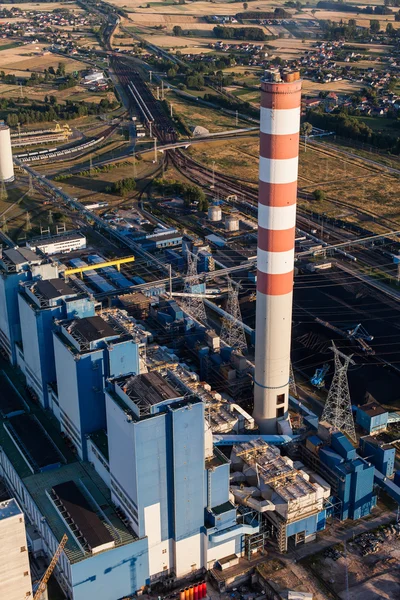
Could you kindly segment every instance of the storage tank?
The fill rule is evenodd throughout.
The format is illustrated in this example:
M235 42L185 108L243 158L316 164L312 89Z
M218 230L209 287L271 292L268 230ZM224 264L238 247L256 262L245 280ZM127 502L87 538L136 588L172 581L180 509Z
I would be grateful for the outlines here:
M230 215L226 218L225 223L225 227L226 231L238 231L239 229L239 220L238 216Z
M14 171L12 154L10 130L8 126L4 125L0 125L0 181L9 182L14 181Z
M216 222L221 221L222 217L222 212L221 207L216 205L213 205L209 207L208 212L208 220L214 222Z

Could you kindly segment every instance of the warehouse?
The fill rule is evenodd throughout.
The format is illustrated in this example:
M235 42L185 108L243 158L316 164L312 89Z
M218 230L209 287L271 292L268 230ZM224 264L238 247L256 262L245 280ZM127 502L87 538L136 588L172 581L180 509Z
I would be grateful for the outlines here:
M82 249L86 248L86 238L82 233L70 231L61 234L39 237L26 242L27 247L33 251L38 250L47 255L53 255L61 253L68 253L74 250Z

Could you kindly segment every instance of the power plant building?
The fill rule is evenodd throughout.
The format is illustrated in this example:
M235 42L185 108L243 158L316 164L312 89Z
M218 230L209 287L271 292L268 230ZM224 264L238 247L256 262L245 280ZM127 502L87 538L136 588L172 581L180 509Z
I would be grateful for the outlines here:
M8 126L4 125L0 125L0 182L8 183L14 181L14 171L12 151L10 130Z
M10 499L0 503L0 598L7 600L24 600L32 597L32 588L29 557L27 543L24 514L15 499Z
M57 322L57 329L53 334L54 351L57 386L57 398L52 398L53 412L60 422L62 430L75 447L80 458L87 459L86 436L94 431L106 428L106 415L104 389L107 378L129 373L137 374L140 370L139 355L139 342L110 318L106 320L98 315Z
M5 355L12 364L17 363L17 343L21 342L21 330L18 300L18 292L20 283L37 279L47 279L57 277L58 269L56 265L48 262L43 257L27 248L16 247L2 251L0 259L0 345Z
M48 385L56 380L56 374L53 344L53 337L54 319L80 318L94 316L95 312L94 301L89 298L60 278L46 280L40 280L21 285L18 300L21 327L22 345L24 360L24 371L27 383L44 408L48 408L49 404L48 393Z
M75 250L86 249L86 238L81 232L74 232L70 231L54 235L44 236L27 241L27 247L34 251L39 250L44 254L49 256L60 253L68 253Z
M256 330L254 388L254 417L262 433L276 433L279 422L288 418L288 400L291 340L295 234L301 97L301 81L298 73L285 73L282 77L278 71L267 72L261 84L260 149L258 223Z

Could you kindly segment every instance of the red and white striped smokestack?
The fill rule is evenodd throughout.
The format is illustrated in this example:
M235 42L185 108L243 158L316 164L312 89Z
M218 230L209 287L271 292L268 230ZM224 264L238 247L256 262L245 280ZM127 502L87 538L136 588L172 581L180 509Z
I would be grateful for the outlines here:
M291 335L294 256L300 120L301 100L301 83L299 73L284 74L282 78L279 73L273 72L261 82L260 156L259 177L257 281L256 332L254 390L254 418L262 433L277 433L277 420L288 415L288 405Z

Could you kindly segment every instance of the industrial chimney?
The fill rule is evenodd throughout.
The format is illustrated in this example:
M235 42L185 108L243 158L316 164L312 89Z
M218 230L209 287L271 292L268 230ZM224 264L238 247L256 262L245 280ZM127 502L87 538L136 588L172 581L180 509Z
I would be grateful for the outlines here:
M5 125L0 125L0 182L2 181L6 183L14 181L14 173L10 131L9 127Z
M301 80L298 72L282 73L276 70L267 72L261 84L260 153L259 177L257 281L256 331L254 390L254 418L262 433L277 433L277 420L287 418L288 412L293 280L299 141L301 98Z

